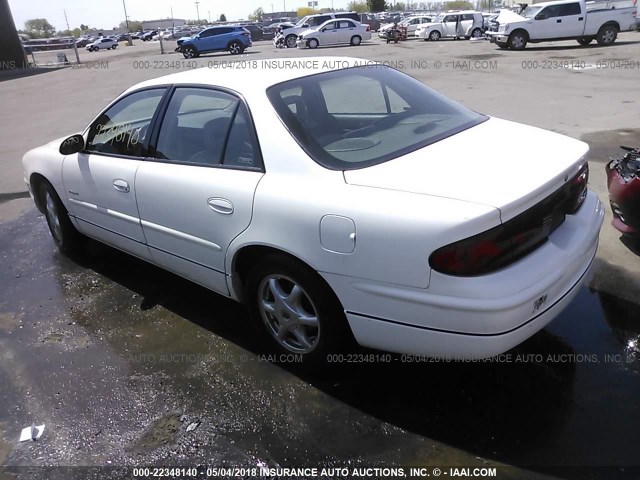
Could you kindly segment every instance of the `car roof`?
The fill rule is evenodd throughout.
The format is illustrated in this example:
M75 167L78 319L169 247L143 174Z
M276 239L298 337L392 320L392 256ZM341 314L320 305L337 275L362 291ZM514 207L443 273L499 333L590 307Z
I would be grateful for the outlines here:
M348 57L294 57L290 58L273 58L269 59L229 62L243 64L243 68L233 68L229 66L221 68L200 68L168 75L145 81L135 85L126 90L127 93L138 89L164 85L179 84L191 84L207 86L217 86L234 90L241 94L247 93L259 89L264 90L273 85L297 78L319 73L362 65L373 65L378 63L367 59ZM252 68L259 71L260 75L250 74Z

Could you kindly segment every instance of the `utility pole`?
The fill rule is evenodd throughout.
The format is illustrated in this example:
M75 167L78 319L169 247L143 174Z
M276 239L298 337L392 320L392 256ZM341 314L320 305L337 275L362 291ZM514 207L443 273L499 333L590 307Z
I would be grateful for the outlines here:
M67 27L67 30L69 34L70 36L71 34L70 28L66 12L66 10L63 10Z
M199 4L200 2L198 1L193 2L195 3L197 13L197 17L198 23L200 22L199 11Z
M172 7L170 7L172 23L172 28L175 29L175 25L173 12Z
M129 24L128 16L127 14L125 0L123 0L123 5L125 17L126 26L127 30L127 36L128 40L127 42L130 47L132 44L131 34Z

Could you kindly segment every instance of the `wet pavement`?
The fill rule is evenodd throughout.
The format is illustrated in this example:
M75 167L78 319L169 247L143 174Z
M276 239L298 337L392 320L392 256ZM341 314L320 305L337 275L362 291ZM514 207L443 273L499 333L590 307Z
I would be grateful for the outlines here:
M294 362L276 363L264 355L243 307L184 280L110 248L91 241L83 254L70 259L56 252L43 219L33 208L0 226L0 360L0 465L155 465L175 464L288 465L519 465L526 470L509 470L502 478L539 478L543 473L565 478L631 478L640 471L620 468L639 465L640 432L640 307L584 288L574 302L549 327L513 351L491 362L455 363L413 362L394 354L389 362L342 364L321 375L300 372ZM18 443L19 430L34 423L47 425L41 440ZM617 466L603 477L597 466ZM551 469L564 464L587 469Z

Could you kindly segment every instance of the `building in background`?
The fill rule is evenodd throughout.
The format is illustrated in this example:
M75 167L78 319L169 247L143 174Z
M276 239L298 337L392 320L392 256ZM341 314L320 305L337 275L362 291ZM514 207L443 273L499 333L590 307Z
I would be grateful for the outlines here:
M173 18L165 18L167 19L149 20L142 21L143 30L149 30L164 29L176 27L181 27L186 24L186 20L182 19Z
M262 24L267 25L273 23L281 19L287 18L292 19L297 19L297 11L290 11L288 12L281 12L263 13L262 18Z

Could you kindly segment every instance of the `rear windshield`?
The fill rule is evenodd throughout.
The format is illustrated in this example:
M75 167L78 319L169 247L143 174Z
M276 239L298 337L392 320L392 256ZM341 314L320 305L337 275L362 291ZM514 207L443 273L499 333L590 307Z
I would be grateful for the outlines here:
M467 129L484 121L487 117L474 112L448 99L415 79L392 68L380 65L366 65L308 76L278 84L268 89L267 94L274 108L297 142L315 161L329 169L340 170L356 169L384 162L421 148Z

